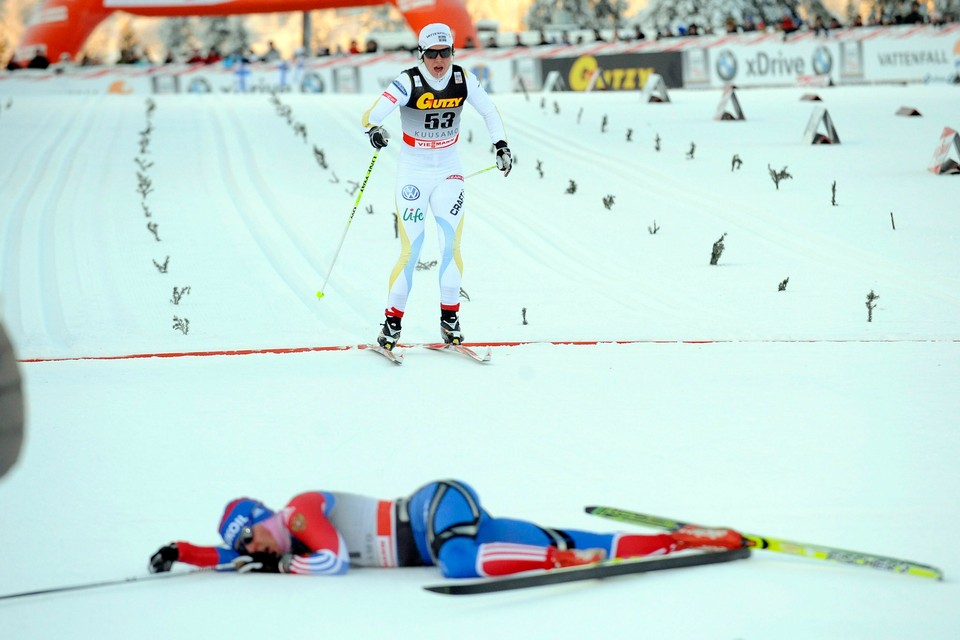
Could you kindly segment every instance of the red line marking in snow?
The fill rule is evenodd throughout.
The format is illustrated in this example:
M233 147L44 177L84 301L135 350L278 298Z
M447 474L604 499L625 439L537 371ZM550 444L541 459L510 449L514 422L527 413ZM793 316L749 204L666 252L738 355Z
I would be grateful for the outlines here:
M619 345L630 344L680 344L691 345L714 344L785 344L826 343L868 343L872 344L909 343L960 343L960 339L698 339L645 339L641 340L605 340L583 341L528 341L463 343L469 347L510 347L546 344L564 346L591 346L611 344ZM408 346L400 343L400 347Z
M125 360L155 358L170 358L193 357L249 355L264 354L284 354L320 351L341 351L356 348L365 348L364 344L357 347L349 346L332 346L285 348L276 348L233 350L184 352L149 353L120 355L62 357L21 359L17 362L26 363L103 360Z
M853 343L877 344L920 343L960 343L960 339L700 339L644 339L640 340L532 341L475 342L463 344L468 347L515 347L531 345L580 346L647 344L669 344L692 345L717 344L776 344ZM309 347L275 348L181 352L146 353L119 355L62 357L18 359L19 363L37 363L79 361L98 361L129 360L155 358L169 358L287 354L315 352L344 351L355 349L360 350L367 349L367 344L359 345L336 345ZM419 345L400 343L399 348L411 348Z

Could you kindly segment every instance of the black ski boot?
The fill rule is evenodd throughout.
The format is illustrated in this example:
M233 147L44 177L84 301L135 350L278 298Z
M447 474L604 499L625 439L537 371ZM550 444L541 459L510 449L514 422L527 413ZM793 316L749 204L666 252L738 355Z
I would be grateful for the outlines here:
M457 312L442 310L441 315L440 325L442 341L447 344L462 344L463 338Z
M398 317L389 317L388 315L383 324L380 333L377 339L377 343L383 348L389 351L393 349L399 339L401 330L401 319Z

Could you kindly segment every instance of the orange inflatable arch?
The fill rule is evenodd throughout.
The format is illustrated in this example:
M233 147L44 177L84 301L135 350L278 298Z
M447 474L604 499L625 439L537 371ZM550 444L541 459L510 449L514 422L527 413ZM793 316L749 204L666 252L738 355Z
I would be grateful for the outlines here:
M115 11L123 11L134 15L150 17L213 16L281 12L296 12L320 9L383 5L383 0L45 0L40 5L33 20L26 30L18 51L31 53L38 48L44 49L49 59L55 62L65 51L72 57L76 56L95 27ZM462 48L467 38L476 39L475 28L462 0L389 0L404 16L414 33L431 22L443 22L449 25L455 33L455 45Z

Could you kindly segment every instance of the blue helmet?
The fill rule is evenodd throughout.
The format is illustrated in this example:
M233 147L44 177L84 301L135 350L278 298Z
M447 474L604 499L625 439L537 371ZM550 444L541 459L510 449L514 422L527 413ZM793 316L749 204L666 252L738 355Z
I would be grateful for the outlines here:
M244 497L233 500L226 507L219 528L219 532L223 540L229 548L235 549L237 539L244 527L251 527L275 514L261 502L253 499Z

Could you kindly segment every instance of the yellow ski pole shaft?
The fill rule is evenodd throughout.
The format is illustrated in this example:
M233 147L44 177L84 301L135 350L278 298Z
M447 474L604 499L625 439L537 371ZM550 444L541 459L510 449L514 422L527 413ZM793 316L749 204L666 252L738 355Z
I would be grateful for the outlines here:
M489 166L470 174L465 177L467 178L471 178L481 174L497 168L497 164L494 164Z
M356 198L355 202L336 250L325 280L322 287L316 294L318 299L322 299L325 295L325 289L332 273L333 269L343 245L352 220L358 208L362 196L379 154L380 150L378 148L374 153Z

